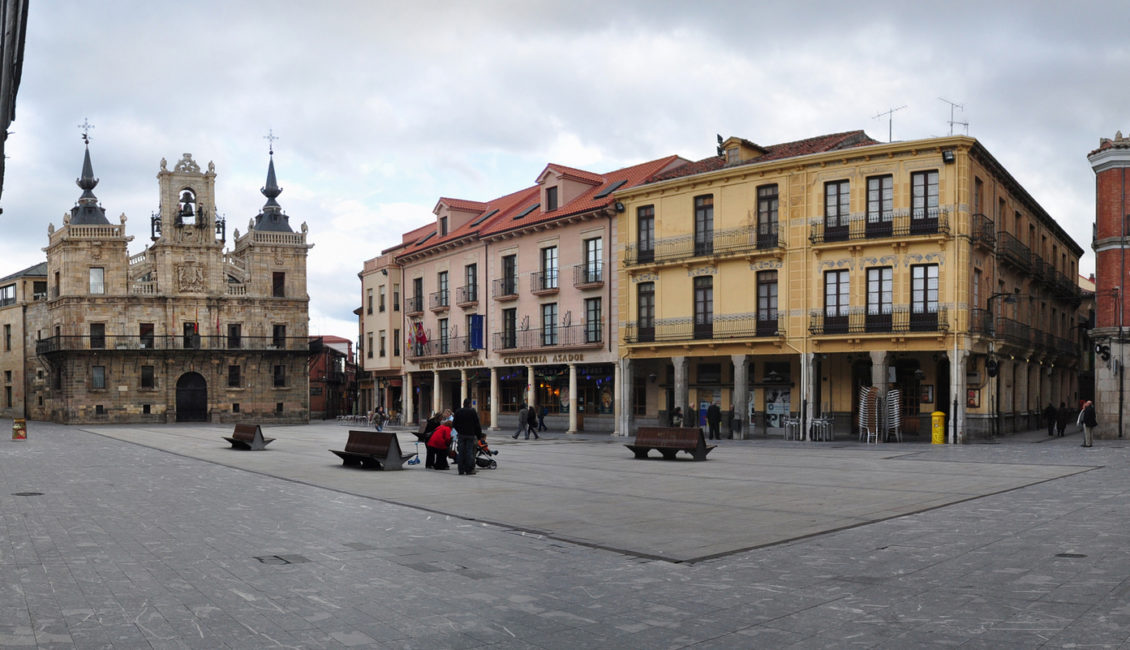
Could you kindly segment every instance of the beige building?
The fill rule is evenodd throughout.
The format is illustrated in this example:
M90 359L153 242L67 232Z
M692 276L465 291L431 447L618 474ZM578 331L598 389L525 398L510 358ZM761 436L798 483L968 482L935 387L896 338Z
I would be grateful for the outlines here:
M0 417L17 418L26 417L26 383L24 379L29 347L34 361L34 338L29 339L28 310L35 311L34 303L47 300L46 263L40 263L29 268L0 279L0 392Z
M234 232L234 249L225 252L226 222L217 216L214 164L202 169L187 153L170 168L163 159L158 174L159 208L149 224L152 244L136 255L129 255L125 214L112 224L92 191L96 184L88 148L78 184L83 193L60 227L48 226L45 296L27 303L25 340L26 358L19 371L25 388L24 409L29 418L65 422L120 422L227 421L304 422L309 418L308 339L308 296L306 290L307 226L295 233L276 199L279 193L272 156L263 193L268 199L261 212L250 220L247 233Z

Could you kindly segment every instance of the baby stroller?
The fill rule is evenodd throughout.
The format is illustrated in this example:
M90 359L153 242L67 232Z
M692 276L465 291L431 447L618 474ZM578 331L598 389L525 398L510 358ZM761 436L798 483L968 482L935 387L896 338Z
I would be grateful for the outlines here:
M486 442L485 438L480 437L476 439L475 450L475 462L477 467L487 469L497 469L497 463L493 458L498 452L490 449Z

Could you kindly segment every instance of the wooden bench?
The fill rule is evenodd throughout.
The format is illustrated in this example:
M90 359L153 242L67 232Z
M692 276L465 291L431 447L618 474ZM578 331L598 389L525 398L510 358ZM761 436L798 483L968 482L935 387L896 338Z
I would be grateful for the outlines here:
M705 460L708 453L717 446L707 445L701 429L695 428L649 427L642 427L637 430L635 444L625 444L635 455L636 459L646 459L650 450L654 449L660 451L664 460L674 460L679 451L688 452L696 462Z
M237 424L231 437L223 437L226 441L230 442L233 449L254 450L264 450L269 443L274 441L275 438L264 438L260 425L254 424Z
M405 462L415 457L417 453L402 454L396 434L389 432L381 432L366 430L350 430L347 442L344 450L329 450L342 459L345 466L359 466L366 469L402 470Z

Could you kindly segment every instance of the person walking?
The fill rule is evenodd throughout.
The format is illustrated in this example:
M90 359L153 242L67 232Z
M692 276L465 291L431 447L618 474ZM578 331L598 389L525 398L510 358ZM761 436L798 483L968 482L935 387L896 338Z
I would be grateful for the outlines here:
M1080 414L1079 419L1083 426L1084 434L1084 443L1080 446L1088 448L1092 447L1093 439L1093 430L1098 425L1093 402L1089 400L1085 402L1083 409Z
M706 414L707 423L709 428L709 439L721 439L720 434L721 412L720 408L716 402L712 402L708 408Z
M447 461L452 441L452 431L451 427L453 420L451 409L446 409L441 416L441 422L432 433L426 444L426 455L425 468L431 468L437 470L448 470L449 466Z
M1065 437L1065 430L1070 418L1071 413L1067 407L1065 402L1061 401L1061 404L1057 413L1056 420L1056 426L1058 437Z
M681 407L675 407L671 419L671 425L676 428L681 428L683 425L683 416Z
M475 462L474 458L476 442L483 434L478 414L471 406L471 398L463 400L463 406L453 413L453 427L457 434L457 464L460 475L475 475Z
M535 439L540 439L537 432L538 430L538 419L537 410L532 404L528 410L527 419L527 429L525 439L528 440L531 433L533 434Z
M1050 437L1054 435L1057 417L1057 412L1052 403L1049 401L1047 406L1044 410L1043 414L1046 421L1048 436Z
M538 417L538 427L537 431L539 432L548 430L545 424L545 418L548 414L548 407L543 405L539 412Z
M524 432L526 432L528 428L527 418L528 414L528 406L523 402L518 412L518 427L515 433L512 437L516 439ZM528 439L528 432L526 436Z

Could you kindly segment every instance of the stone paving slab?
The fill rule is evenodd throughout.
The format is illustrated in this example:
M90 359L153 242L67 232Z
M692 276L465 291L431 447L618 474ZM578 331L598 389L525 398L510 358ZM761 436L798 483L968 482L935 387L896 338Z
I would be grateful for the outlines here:
M497 444L504 469L485 481L433 472L365 473L334 467L333 457L301 466L304 479L280 478L57 425L31 423L29 441L0 441L0 647L155 648L613 648L1016 647L1130 647L1130 453L1123 441L1097 441L1095 449L1079 449L1077 435L1060 441L1021 435L998 444L961 447L818 445L764 441L722 442L728 456L748 453L748 462L686 463L638 462L630 474L599 469L619 466L620 445L605 441ZM756 548L678 562L569 542L520 528L445 514L473 510L498 490L534 517L559 518L578 535L591 535L574 499L602 500L626 492L629 504L647 504L648 488L663 490L663 475L679 485L669 493L700 509L706 525L689 532L706 548L714 536L735 537L761 494L774 494L784 520L793 504L837 503L852 510L845 520L909 507L857 475L870 467L892 481L928 496L927 485L913 480L917 462L924 481L945 477L965 496L954 503ZM399 495L427 486L442 507L408 507L308 481L322 473ZM145 440L169 448L173 435L191 450L216 431L179 426L146 429ZM313 451L345 430L293 427L292 441L308 438ZM554 469L568 457L585 483L571 486ZM731 506L719 490L739 488L743 476L757 485ZM291 451L252 452L299 466L298 442ZM663 520L626 513L632 524L663 533ZM852 499L835 494L850 476ZM720 521L711 506L737 519Z
M406 505L542 534L555 538L654 558L693 561L886 519L1067 476L1088 469L1077 465L985 463L974 445L955 450L925 445L879 445L800 443L766 444L755 441L723 441L705 462L635 459L623 445L624 439L544 436L542 441L515 441L506 436L490 436L489 442L498 452L499 469L481 471L475 477L425 470L422 464L401 471L375 472L346 468L327 450L343 446L349 428L331 424L267 427L263 435L278 438L265 452L233 451L220 437L229 434L230 426L84 426L86 431L228 466ZM403 450L415 450L414 437L404 431L398 435ZM449 498L454 490L473 497L466 501Z

